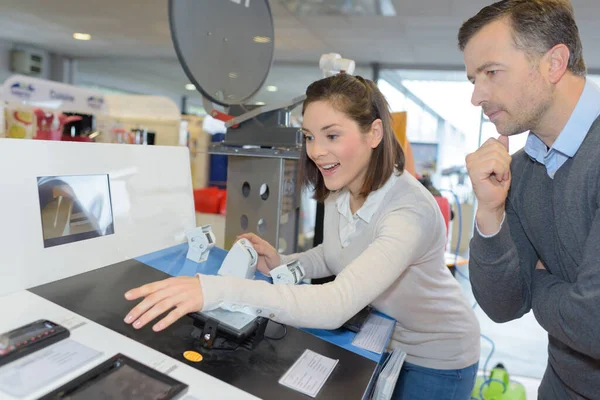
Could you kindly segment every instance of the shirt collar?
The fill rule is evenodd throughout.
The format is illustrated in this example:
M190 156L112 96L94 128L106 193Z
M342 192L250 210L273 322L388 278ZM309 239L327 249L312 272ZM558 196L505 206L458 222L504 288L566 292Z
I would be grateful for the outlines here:
M573 157L581 145L587 134L591 126L600 114L600 89L592 82L587 78L583 91L577 104L567 123L554 143L551 149L548 149L541 139L532 132L529 135L525 147L525 152L533 159L545 165L544 158L551 150L559 152L569 157Z
M382 187L370 193L362 206L356 213L356 215L367 223L370 223L371 220L376 211L379 209L383 199L391 187L398 178L395 171ZM339 213L345 217L348 221L352 221L352 213L350 209L350 192L345 188L336 201L336 205Z

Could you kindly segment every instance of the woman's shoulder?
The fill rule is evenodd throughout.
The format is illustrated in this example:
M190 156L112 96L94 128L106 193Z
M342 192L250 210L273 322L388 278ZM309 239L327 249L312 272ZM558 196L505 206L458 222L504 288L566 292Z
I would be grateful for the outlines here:
M393 207L397 203L403 203L407 204L415 202L421 203L434 201L433 197L429 191L413 176L405 171L400 174L394 174L389 178L393 181L387 196L389 201L386 203Z
M433 196L417 179L407 172L403 173L392 178L390 178L395 180L390 188L383 201L380 209L378 213L380 218L385 219L385 216L394 213L409 211L414 215L417 215L419 220L424 224L434 224L438 218L442 218L439 207Z
M405 238L408 232L416 237L420 238L423 254L430 251L442 251L446 240L446 232L440 208L431 193L415 178L407 172L396 176L393 183L382 202L380 208L374 215L370 224L375 232L391 237L395 236Z

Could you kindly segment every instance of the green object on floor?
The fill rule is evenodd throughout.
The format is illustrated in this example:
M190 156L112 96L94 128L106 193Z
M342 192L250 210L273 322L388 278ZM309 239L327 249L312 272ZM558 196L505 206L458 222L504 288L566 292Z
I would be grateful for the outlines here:
M518 382L510 381L508 373L502 364L498 364L492 370L487 380L478 376L472 393L472 399L485 400L526 400L526 392L524 386Z

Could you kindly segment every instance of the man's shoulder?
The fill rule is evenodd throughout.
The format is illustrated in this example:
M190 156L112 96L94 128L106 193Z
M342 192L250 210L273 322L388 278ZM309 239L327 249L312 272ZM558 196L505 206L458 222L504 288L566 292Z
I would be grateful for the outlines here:
M583 152L584 153L591 153L597 155L600 151L600 115L593 123L588 131L587 135L578 149L577 153Z

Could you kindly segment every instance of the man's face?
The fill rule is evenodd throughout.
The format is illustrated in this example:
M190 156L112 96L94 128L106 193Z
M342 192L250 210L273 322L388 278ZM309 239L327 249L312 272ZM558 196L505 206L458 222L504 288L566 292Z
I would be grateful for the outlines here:
M474 85L472 100L473 105L482 107L484 112L495 126L501 135L508 136L531 130L535 131L536 127L540 125L552 103L552 88L546 81L539 71L539 63L530 61L525 52L516 48L509 24L503 19L491 23L485 26L470 39L464 50L464 57L468 78Z

